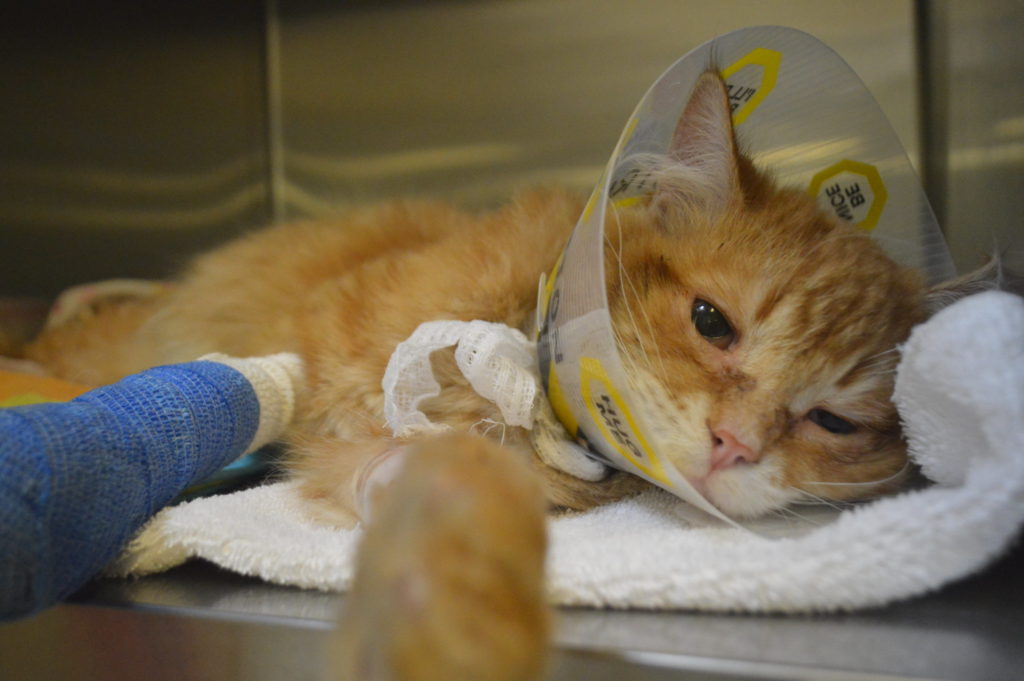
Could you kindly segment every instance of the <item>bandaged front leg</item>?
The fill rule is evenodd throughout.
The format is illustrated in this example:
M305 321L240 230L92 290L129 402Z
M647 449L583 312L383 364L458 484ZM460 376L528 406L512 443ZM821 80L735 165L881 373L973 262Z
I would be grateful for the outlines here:
M284 353L260 357L238 358L214 352L199 359L223 364L241 373L252 387L260 406L258 428L247 451L254 451L278 438L292 419L298 392L304 382L304 370L301 359L297 355Z
M31 613L69 595L108 563L151 515L189 486L199 482L243 454L279 436L291 416L295 385L302 373L301 359L294 355L277 355L255 360L220 359L157 367L87 393L67 403L52 403L0 409L0 619Z

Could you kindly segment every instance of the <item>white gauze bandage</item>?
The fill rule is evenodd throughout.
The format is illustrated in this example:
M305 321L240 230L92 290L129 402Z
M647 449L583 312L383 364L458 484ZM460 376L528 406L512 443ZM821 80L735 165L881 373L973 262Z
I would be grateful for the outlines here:
M533 424L533 412L539 391L537 372L536 347L521 332L502 324L476 320L470 321L435 321L421 324L411 336L397 346L388 364L382 383L385 394L385 418L395 437L404 437L421 432L448 430L447 426L431 422L419 408L422 401L440 394L441 387L434 376L430 360L431 353L454 345L456 364L476 392L496 405L507 425L531 428Z
M505 424L531 430L531 443L539 456L546 464L576 477L589 480L599 480L607 474L606 466L588 457L584 449L575 444L553 414L547 401L540 392L535 345L522 332L502 324L477 320L472 322L454 321L437 321L424 323L405 341L397 346L389 362L382 384L385 395L385 416L387 424L396 437L449 430L448 426L431 422L419 407L423 400L439 395L441 388L433 373L430 357L434 351L454 346L456 364L475 391L498 406Z

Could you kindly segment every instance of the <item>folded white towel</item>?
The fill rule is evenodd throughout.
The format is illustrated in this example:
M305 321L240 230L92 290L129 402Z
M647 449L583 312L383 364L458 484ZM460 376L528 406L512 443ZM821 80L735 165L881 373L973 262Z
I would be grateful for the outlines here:
M913 455L936 485L841 511L809 507L757 522L758 535L724 526L703 524L686 504L658 490L594 510L552 518L549 563L550 594L554 603L575 605L744 611L819 611L872 606L930 591L982 568L1008 547L1024 520L1024 300L1003 292L988 292L958 302L915 330L903 351L895 394ZM202 557L226 568L279 583L328 589L346 589L359 530L331 530L307 517L291 483L280 483L233 494L199 500L162 511L140 534L114 568L114 572L140 574L168 568L191 557Z

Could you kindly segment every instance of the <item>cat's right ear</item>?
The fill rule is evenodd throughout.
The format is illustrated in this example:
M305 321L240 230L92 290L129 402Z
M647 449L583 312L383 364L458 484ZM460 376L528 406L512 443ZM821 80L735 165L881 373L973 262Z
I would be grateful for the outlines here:
M661 212L676 205L703 209L712 214L719 213L732 202L741 198L739 160L727 90L724 82L716 72L708 70L699 77L674 131L668 152L668 163L657 171L654 204Z

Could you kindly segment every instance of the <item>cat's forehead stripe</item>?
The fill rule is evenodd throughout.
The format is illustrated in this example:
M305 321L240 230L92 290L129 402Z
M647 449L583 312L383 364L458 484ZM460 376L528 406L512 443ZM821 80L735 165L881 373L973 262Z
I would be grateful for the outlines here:
M755 323L763 323L772 313L785 295L784 289L780 287L772 290L762 299L756 310L753 318Z

